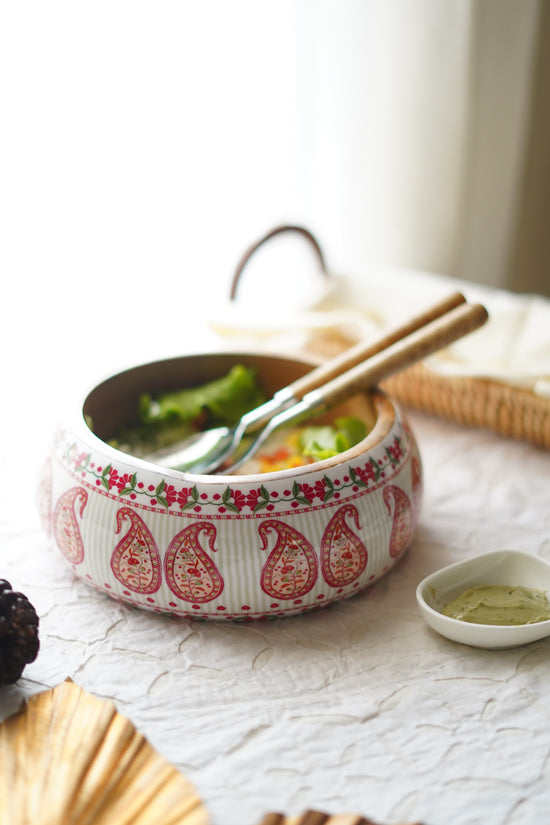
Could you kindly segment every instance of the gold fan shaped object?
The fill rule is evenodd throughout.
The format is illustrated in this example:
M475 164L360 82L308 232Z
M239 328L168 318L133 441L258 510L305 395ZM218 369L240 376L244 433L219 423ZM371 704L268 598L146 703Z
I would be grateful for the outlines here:
M0 825L143 825L209 825L208 813L188 779L155 750L127 719L118 713L113 702L99 699L69 680L54 688L33 696L13 715L0 724ZM380 825L355 813L331 815L310 809L300 817L286 817L278 813L266 813L259 825Z
M12 825L138 825L209 825L207 812L188 779L156 751L128 720L117 712L113 702L99 699L68 680L55 688L31 697L19 711L0 724L0 822Z

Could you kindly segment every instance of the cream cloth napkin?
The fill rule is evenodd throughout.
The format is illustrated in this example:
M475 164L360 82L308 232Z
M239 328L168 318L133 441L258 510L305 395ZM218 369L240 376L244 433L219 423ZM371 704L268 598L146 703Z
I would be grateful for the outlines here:
M361 339L373 339L453 291L461 291L469 301L484 303L491 317L485 326L427 359L424 366L441 375L483 378L531 390L538 395L550 398L550 300L539 295L522 295L479 285L444 276L412 270L380 269L367 272L360 280L337 275L321 276L299 292L291 294L273 289L256 298L222 304L212 311L209 322L213 331L227 342L252 345L262 348L292 351L299 350L314 337L340 336L351 342Z

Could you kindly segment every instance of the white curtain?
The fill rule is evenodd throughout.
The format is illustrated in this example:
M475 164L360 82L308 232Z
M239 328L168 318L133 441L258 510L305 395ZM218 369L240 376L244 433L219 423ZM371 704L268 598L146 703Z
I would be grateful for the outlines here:
M308 6L304 76L308 116L306 122L307 212L340 254L343 266L358 274L368 264L386 264L425 269L506 287L507 263L514 234L519 188L524 166L540 7L537 0L354 0L343 3L313 0Z
M470 117L470 85L471 43L473 24L471 3L460 0L402 0L387 2L354 0L343 5L331 1L310 4L306 88L314 89L308 120L310 153L306 153L308 209L341 258L343 267L359 274L366 265L402 265L448 272L455 268L461 228Z
M2 172L0 199L0 263L8 312L3 332L12 339L28 323L49 342L79 341L80 346L133 353L141 341L173 334L184 346L190 315L227 291L233 268L246 245L272 226L282 222L301 222L318 234L333 268L357 278L372 264L420 268L497 284L502 283L523 160L540 0L205 0L31 2L2 4L0 11L0 89Z

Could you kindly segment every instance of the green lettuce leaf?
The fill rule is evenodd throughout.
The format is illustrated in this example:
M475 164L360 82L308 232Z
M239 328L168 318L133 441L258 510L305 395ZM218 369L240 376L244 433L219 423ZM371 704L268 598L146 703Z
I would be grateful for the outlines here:
M326 425L305 427L300 436L300 448L303 454L317 461L331 457L350 448L366 437L367 427L360 419L350 416L337 418L333 425Z
M162 393L155 397L146 392L139 398L138 423L133 427L121 429L110 443L138 454L170 445L201 429L219 426L233 426L246 412L265 402L265 396L260 387L256 371L243 365L234 365L226 375L196 387Z

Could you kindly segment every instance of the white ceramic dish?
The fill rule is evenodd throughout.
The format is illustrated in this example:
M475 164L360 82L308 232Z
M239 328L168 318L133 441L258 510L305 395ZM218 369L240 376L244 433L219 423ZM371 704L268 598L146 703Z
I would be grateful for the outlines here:
M422 469L416 442L398 406L379 391L360 397L372 420L372 429L364 440L346 452L307 466L263 475L193 475L172 470L120 452L106 442L119 424L133 421L141 392L193 386L225 374L235 362L255 367L268 396L312 367L296 359L254 354L211 353L187 356L137 366L105 380L80 399L52 438L39 487L39 507L45 529L76 575L106 594L140 608L205 619L255 619L286 616L321 607L364 590L391 569L410 544L421 511ZM93 421L94 433L85 422Z
M550 592L550 563L539 557L512 550L503 550L488 553L450 565L429 575L418 585L416 593L417 601L425 621L438 633L454 641L481 648L500 648L513 647L529 643L550 635L550 620L527 625L509 626L486 625L465 622L445 616L440 612L446 604L466 590L479 585L511 585L532 587Z

